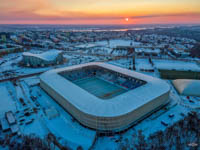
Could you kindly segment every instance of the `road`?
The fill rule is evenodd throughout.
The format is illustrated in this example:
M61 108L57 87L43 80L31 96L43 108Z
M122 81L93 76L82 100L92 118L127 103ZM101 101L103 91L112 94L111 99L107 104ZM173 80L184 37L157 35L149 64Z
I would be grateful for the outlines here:
M46 71L41 71L43 72L31 73L33 74L20 75L16 77L12 77L0 80L0 82L10 81L15 80L17 80L23 78L31 77L37 75L39 75L45 72Z

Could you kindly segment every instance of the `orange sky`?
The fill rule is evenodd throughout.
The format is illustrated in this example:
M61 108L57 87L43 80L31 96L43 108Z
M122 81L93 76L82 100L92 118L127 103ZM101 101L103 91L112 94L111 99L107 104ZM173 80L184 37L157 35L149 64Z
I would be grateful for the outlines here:
M0 24L177 24L181 23L188 24L200 24L200 0L0 0ZM125 18L129 18L129 21L126 21Z

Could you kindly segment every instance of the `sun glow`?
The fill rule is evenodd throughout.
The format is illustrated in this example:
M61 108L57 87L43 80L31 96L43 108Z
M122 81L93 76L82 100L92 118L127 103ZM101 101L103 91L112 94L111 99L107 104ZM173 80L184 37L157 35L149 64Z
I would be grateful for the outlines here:
M200 10L199 8L200 4L200 0L169 0L165 1L161 0L144 0L140 1L128 0L120 1L122 0L102 0L98 1L92 0L28 0L29 4L27 5L27 0L0 0L0 24L180 24L184 23L189 24L200 24Z

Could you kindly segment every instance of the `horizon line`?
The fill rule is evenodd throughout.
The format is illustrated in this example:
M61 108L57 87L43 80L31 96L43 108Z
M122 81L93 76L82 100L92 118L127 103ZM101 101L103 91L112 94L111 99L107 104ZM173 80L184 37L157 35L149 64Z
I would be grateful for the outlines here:
M59 24L54 23L56 24L52 23L0 23L0 25L97 25L101 26L108 25L116 25L125 26L140 25L200 25L200 23L156 23L144 24L146 23L142 24L86 24L82 23L84 24L78 24L76 23L72 24L74 23L69 24L65 23L67 24L63 23L61 24L57 23Z

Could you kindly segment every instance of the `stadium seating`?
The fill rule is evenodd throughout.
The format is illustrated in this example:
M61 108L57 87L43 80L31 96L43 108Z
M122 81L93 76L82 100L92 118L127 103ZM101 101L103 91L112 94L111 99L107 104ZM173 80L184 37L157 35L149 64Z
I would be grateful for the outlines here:
M78 80L86 78L95 77L93 76L100 78L104 80L122 87L127 89L129 90L134 89L141 86L141 85L145 84L145 82L141 80L136 79L120 74L113 72L109 70L98 68L93 67L87 68L87 67L81 70L82 71L73 70L69 72L62 72L62 74L61 75L72 82Z

